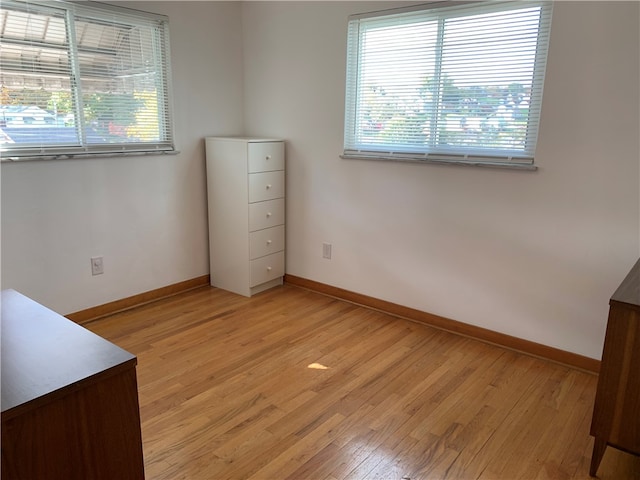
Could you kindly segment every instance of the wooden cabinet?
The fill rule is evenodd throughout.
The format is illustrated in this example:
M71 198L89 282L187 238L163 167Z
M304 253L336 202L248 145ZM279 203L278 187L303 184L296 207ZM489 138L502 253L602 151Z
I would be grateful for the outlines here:
M595 439L589 475L595 476L607 445L635 454L640 456L640 259L632 269L610 299L610 308L596 396L591 427L591 434Z
M144 471L136 374L136 357L82 327L12 290L4 290L1 297L2 329L1 336L2 459L1 476L3 480L144 480Z
M285 172L284 141L276 139L263 139L239 137L209 137L205 139L206 153L210 262L211 285L246 296L252 295L282 283L285 270Z

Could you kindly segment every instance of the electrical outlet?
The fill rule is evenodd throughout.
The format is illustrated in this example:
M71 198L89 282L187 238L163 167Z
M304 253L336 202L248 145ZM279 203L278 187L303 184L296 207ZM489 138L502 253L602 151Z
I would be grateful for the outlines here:
M332 245L328 243L324 243L322 244L323 250L322 249L323 254L323 258L327 259L331 259L332 249Z
M97 257L92 257L91 260L91 267L92 275L99 275L104 273L104 270L103 257L101 256Z

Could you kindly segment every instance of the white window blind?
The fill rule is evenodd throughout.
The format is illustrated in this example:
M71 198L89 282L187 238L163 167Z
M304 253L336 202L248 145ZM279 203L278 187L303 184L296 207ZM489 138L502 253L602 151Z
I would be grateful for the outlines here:
M348 35L344 158L369 158L462 163L502 166L513 165L524 167L533 165L539 122L551 17L551 3L519 1L515 2L476 2L435 7L429 6L354 16L349 20Z
M172 152L174 145L171 115L168 19L163 16L97 3L76 3L3 0L0 6L0 79L1 89L0 116L0 148L3 158L36 158L79 155Z

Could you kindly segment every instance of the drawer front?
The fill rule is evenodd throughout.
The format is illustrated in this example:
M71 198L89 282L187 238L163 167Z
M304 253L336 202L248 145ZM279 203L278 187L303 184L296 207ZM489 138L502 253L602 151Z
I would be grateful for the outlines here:
M249 177L249 203L264 201L284 197L284 192L285 182L284 171L274 171L276 172L253 173L248 175Z
M249 204L249 231L261 230L279 225L284 225L285 221L285 202L284 198L274 200Z
M283 276L284 274L284 267L285 261L284 252L279 252L274 254L273 254L250 261L251 281L250 287L252 287Z
M262 172L280 170L284 170L284 142L262 142L258 143L248 143L248 169L249 173Z
M250 259L254 259L278 252L284 250L285 238L285 229L283 224L279 226L257 231L250 233L249 244L250 242Z

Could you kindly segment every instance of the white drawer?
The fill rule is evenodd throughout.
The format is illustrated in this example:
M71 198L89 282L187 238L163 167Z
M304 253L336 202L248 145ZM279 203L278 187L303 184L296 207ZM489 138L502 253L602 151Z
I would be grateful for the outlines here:
M256 173L249 174L249 203L264 201L272 199L284 197L285 178L284 171L276 171L272 172Z
M250 255L250 259L254 259L284 250L285 238L285 228L283 224L279 226L253 232L249 234Z
M262 142L258 143L248 143L248 172L250 173L283 170L285 165L284 158L284 142Z
M285 223L285 201L283 197L279 199L256 203L249 204L249 231L253 231L260 230L283 224Z
M250 261L250 269L251 275L250 287L253 287L282 276L284 275L285 257L283 251L277 253L256 259Z

